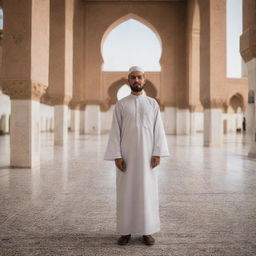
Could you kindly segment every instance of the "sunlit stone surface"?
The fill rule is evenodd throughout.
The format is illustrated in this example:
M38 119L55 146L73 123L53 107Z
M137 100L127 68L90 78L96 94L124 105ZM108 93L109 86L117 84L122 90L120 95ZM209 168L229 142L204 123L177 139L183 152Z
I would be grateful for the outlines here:
M147 247L143 245L138 235L133 237L128 246L121 247L116 244L115 223L115 173L113 164L102 160L107 139L107 135L102 136L92 135L76 136L69 134L67 147L53 147L53 134L43 133L41 145L41 169L9 169L9 136L0 137L0 255L124 255L128 256L135 255L152 255L156 256L173 255L183 256L188 255L248 256L256 254L256 161L247 157L248 148L244 145L242 135L232 135L224 138L224 143L222 147L216 148L203 147L203 138L202 134L191 136L168 136L169 145L171 156L162 160L162 166L157 170L160 174L160 194L161 232L155 236L157 243L152 247Z

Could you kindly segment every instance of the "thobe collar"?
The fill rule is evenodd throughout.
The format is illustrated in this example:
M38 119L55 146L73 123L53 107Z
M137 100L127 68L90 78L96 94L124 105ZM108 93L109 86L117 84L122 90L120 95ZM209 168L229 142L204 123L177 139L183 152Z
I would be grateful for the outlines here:
M147 96L144 94L138 95L130 94L130 96L137 98L143 97Z

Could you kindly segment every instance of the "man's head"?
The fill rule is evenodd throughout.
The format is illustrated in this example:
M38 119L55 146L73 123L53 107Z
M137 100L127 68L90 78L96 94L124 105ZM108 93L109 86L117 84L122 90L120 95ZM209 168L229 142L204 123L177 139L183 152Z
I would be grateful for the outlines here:
M128 81L132 91L135 92L141 92L143 89L146 81L144 73L144 71L141 67L135 66L134 66L130 68L128 74Z

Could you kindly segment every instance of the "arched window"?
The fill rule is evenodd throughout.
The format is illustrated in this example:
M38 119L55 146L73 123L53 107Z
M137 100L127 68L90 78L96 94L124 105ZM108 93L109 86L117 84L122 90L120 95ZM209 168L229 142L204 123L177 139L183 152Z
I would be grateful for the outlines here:
M103 71L127 71L132 65L142 66L145 70L150 71L160 71L161 69L159 61L162 53L161 44L157 36L150 28L138 21L134 19L130 19L115 27L106 37L102 49L102 53L104 61Z

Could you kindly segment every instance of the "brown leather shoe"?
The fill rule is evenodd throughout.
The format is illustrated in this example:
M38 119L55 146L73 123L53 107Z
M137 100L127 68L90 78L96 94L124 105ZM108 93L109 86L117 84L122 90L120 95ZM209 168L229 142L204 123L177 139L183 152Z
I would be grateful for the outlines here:
M125 235L121 236L118 240L118 245L126 245L129 241L131 237L131 235Z
M155 239L150 235L143 235L143 241L146 245L150 246L155 244Z

